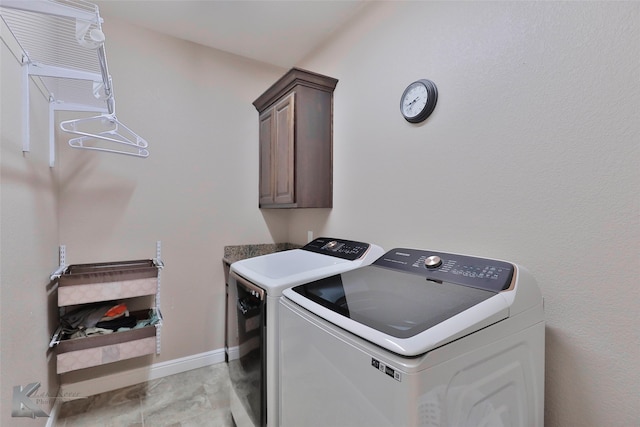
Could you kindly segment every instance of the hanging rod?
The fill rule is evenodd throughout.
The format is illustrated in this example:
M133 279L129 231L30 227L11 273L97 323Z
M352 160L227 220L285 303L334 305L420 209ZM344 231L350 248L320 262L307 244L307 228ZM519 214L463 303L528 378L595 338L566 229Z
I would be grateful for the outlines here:
M60 125L63 131L79 136L68 141L71 147L143 157L148 157L147 142L118 120L115 115L115 102L111 77L109 73L104 45L105 37L101 27L103 21L96 5L83 0L0 0L0 11L3 27L2 37L5 38L5 26L18 44L20 52L16 55L23 67L23 151L29 152L29 78L37 78L47 94L50 105L50 167L55 163L55 142L54 111L90 111L102 113L102 115L87 119L69 120ZM88 122L107 124L106 128L78 130Z

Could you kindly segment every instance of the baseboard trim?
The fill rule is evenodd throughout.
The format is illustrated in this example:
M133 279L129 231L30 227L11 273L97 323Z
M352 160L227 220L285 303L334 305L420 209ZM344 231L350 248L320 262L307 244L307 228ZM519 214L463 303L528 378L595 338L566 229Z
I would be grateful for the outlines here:
M240 350L239 352L240 347L238 346L234 346L236 347L229 347L227 350L227 354L228 360L234 360L239 359L240 355Z
M89 396L110 391L129 386L183 372L223 362L225 361L225 349L218 349L181 358L157 363L148 367L140 368L98 378L66 384L62 384L60 388L60 395L65 396Z

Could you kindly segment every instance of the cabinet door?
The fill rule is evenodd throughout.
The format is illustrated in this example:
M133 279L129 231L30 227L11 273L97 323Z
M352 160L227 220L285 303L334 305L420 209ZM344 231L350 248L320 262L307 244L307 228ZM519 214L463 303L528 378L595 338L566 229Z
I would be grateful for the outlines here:
M260 124L259 129L259 197L259 204L262 205L274 204L274 168L273 143L275 139L275 109L271 108L260 115L259 120Z
M275 137L273 150L274 196L274 204L289 204L294 203L295 199L294 170L295 164L294 160L295 140L294 119L295 121L294 106L295 93L292 93L274 106L275 121Z

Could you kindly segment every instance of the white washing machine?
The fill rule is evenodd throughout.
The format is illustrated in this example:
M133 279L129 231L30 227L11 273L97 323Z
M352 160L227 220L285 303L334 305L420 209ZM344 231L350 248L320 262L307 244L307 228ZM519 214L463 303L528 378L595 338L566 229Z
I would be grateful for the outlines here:
M229 285L229 299L235 301L236 313L228 318L237 322L238 348L230 350L228 363L231 382L230 406L233 418L238 427L279 426L278 394L279 386L279 321L278 317L279 303L283 290L299 284L334 275L370 264L385 253L378 245L335 238L318 238L301 248L255 257L235 262L230 266Z
M542 295L532 276L523 268L509 262L431 251L399 248L390 251L369 266L287 289L280 302L280 374L280 426L285 427L344 427L348 426L377 427L435 427L454 426L477 427L542 427L544 402L544 320Z

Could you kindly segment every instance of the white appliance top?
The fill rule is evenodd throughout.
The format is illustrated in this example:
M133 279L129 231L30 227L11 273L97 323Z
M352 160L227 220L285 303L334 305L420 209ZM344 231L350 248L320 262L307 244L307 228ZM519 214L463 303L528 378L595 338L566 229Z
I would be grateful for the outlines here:
M359 267L368 265L384 254L384 250L376 245L341 239L320 237L314 240L302 248L274 253L242 260L232 263L230 269L234 272L266 290L269 296L279 296L286 288L325 277L342 273Z
M285 297L330 322L386 349L403 356L416 356L542 303L542 297L533 279L516 265L502 261L460 255L399 248L388 252L369 266L296 286L283 292Z

